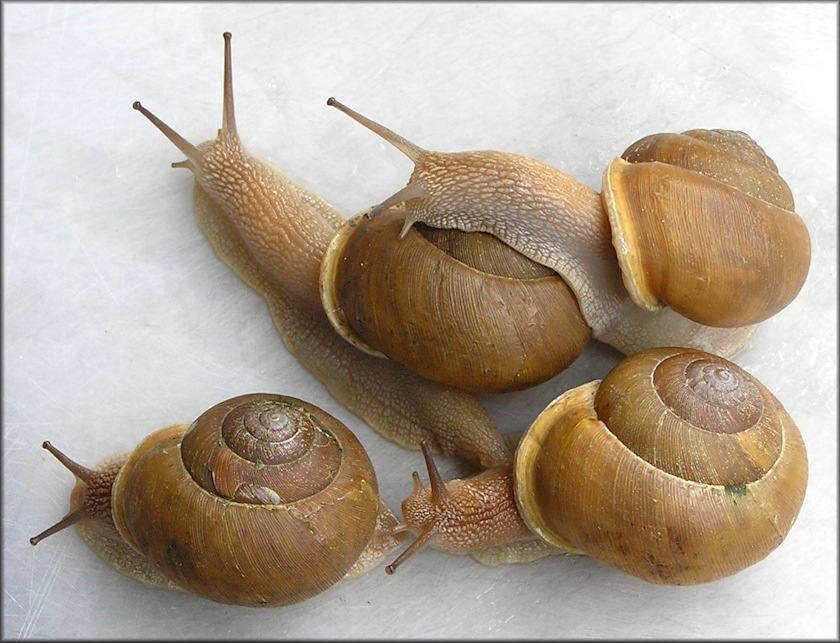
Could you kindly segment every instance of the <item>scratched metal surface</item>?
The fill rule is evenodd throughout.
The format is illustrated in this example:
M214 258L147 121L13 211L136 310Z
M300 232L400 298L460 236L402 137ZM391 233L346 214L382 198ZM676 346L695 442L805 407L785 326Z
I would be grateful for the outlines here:
M837 9L835 4L580 4L287 4L6 4L4 8L4 143L3 637L601 637L823 637L836 635L836 433ZM736 361L770 387L795 418L809 448L811 479L803 510L788 539L760 565L712 585L686 588L653 587L581 557L546 560L527 566L485 568L466 558L425 551L390 578L380 569L297 606L263 611L215 605L190 596L147 589L109 570L70 530L31 548L26 539L64 515L72 477L39 446L47 438L86 464L132 447L149 431L177 421L190 421L212 404L242 392L275 391L310 399L349 424L371 453L386 500L396 507L409 491L420 457L383 441L341 407L283 350L263 303L217 260L192 219L189 173L168 168L181 155L130 107L138 98L194 143L214 136L220 122L222 38L225 29L232 32L239 129L247 146L350 215L404 186L411 168L405 157L324 103L331 94L425 147L444 150L497 149L538 157L597 188L606 162L643 134L720 126L747 131L774 157L792 188L813 240L812 271L797 301L762 327ZM595 343L569 370L533 391L484 399L504 431L522 430L557 393L606 373L619 357Z

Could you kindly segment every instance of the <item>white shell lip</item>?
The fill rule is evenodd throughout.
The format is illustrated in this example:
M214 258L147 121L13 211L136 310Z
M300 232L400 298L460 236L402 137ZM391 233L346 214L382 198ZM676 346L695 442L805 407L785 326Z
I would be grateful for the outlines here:
M624 285L633 302L644 310L658 311L665 306L650 290L645 279L640 257L636 251L633 230L628 229L629 223L620 216L617 194L616 176L631 163L617 156L607 167L602 178L602 201L609 219L613 246L616 252Z
M349 219L337 230L323 254L320 271L319 288L322 306L330 323L336 332L349 343L360 350L370 355L381 358L387 358L384 354L368 345L354 330L347 321L342 308L339 304L335 287L335 275L339 263L342 259L345 245L357 224L373 208L368 208Z
M544 519L531 491L535 474L536 454L540 451L545 437L554 428L554 419L558 414L562 415L574 409L591 409L594 417L593 400L602 380L598 379L566 391L554 399L538 416L522 436L517 447L514 457L514 487L516 504L520 513L528 527L545 541L570 553L580 554L584 553L565 540L548 525Z

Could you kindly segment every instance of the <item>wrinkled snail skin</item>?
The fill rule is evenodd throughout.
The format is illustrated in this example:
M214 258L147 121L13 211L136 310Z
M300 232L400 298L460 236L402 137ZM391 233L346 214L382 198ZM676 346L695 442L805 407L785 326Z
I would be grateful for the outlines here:
M471 547L482 548L489 542L504 548L494 537L497 525L513 524L514 515L547 545L538 555L550 553L583 553L620 571L657 584L686 585L710 582L736 573L764 559L785 539L801 508L808 480L807 454L799 430L776 398L757 380L725 358L689 349L664 348L647 350L623 360L604 378L567 391L554 400L523 435L511 467L495 469L493 475L509 478L496 495L488 494L486 504L460 499L482 497L468 488L486 486L478 477L436 484L457 491L441 502L442 491L422 488L415 473L415 490L403 505L403 524L398 528L418 534L417 540L394 563L399 564L426 545L457 553L470 553ZM496 512L503 518L492 518L479 530L474 516L494 516ZM527 541L522 531L517 531L512 545Z
M667 307L652 311L643 309L636 305L628 296L621 304L617 317L619 321L604 331L597 339L617 349L625 355L629 356L648 349L669 345L692 348L731 358L744 347L757 330L758 324L733 328L706 326L693 321L681 315L673 308Z
M747 213L747 223L732 224L724 217L713 235L714 218L693 230L692 214L688 214L688 223L671 222L672 239L662 245L688 256L689 264L679 264L677 259L661 259L665 266L653 269L666 274L672 260L671 277L677 277L672 308L663 308L659 300L640 311L628 282L631 278L616 258L627 257L628 238L611 227L611 220L625 218L605 209L629 190L607 181L612 172L606 171L602 195L566 174L534 159L492 151L445 153L426 151L331 98L328 103L392 143L416 165L407 186L374 208L368 216L376 216L398 204L405 204L404 234L418 221L431 226L490 233L527 257L556 271L574 292L581 312L594 337L629 355L648 348L671 345L697 348L730 357L747 343L759 322L778 311L796 295L804 280L809 262L809 237L803 222L795 213L757 198L748 192L728 190L730 182L747 174L735 169L730 177L711 178L692 170L676 210L692 199L698 184L713 182L715 191L704 200L714 204L725 194L734 199L736 214ZM751 236L756 246L741 253L741 248L706 251L696 251L701 239L720 239L720 226L743 239L750 237L744 230L761 228ZM708 274L717 264L736 265L745 261L752 256L758 264L749 270L731 271L726 279ZM752 192L762 197L788 188L775 173L776 189L761 188ZM791 261L794 276L789 279L777 267ZM735 133L749 141L740 147L758 147L748 136ZM724 312L713 310L721 300L729 307ZM743 181L749 185L762 182L747 176ZM727 289L740 294L722 296ZM691 260L705 262L698 268ZM693 298L700 299L695 310ZM688 238L676 236L687 232Z
M32 543L75 523L85 542L113 568L145 584L189 592L215 602L255 607L278 606L299 602L328 589L352 572L357 574L374 565L399 543L394 515L379 499L375 472L361 444L343 424L320 409L295 398L266 394L252 394L229 399L204 412L194 423L172 425L148 435L132 452L110 458L92 471L75 464L49 445L44 444L80 479L71 498L71 514L55 526L32 539ZM353 570L361 558L362 568Z
M527 526L517 508L513 492L514 478L511 464L501 465L465 479L456 479L444 482L427 446L424 442L421 446L431 483L424 487L417 472L413 472L414 488L411 494L402 504L403 521L397 528L398 532L411 532L416 538L385 570L392 575L403 562L427 546L455 555L469 554L482 563L491 566L514 562L530 562L547 555L570 552L559 549L536 536Z
M249 154L238 137L234 116L230 55L230 34L225 34L225 83L223 125L216 140L193 146L137 102L135 106L187 156L187 160L173 165L191 170L195 174L194 201L197 220L220 258L251 287L264 297L287 349L319 379L336 399L385 437L412 449L424 438L443 454L457 454L488 467L509 459L511 455L491 418L477 399L463 391L427 381L395 363L370 356L355 349L334 332L321 305L318 285L322 255L344 218L320 198L303 189L273 167Z

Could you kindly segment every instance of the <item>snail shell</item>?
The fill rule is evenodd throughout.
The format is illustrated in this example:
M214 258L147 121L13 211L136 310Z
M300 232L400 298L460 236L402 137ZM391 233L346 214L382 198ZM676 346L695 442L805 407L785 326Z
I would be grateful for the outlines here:
M712 326L735 327L759 323L780 311L795 298L805 281L810 266L810 238L803 220L796 214L790 189L779 175L775 164L747 134L728 130L693 130L680 134L658 134L638 140L610 164L603 178L602 195L613 233L613 239L624 283L633 301L644 309L655 310L666 304L691 320Z
M731 362L704 352L665 348L649 350L624 360L603 379L568 391L551 403L524 435L515 455L515 490L518 507L528 526L552 545L584 553L617 569L657 584L692 584L708 582L740 571L764 558L783 541L799 513L807 482L807 458L800 432L778 401L761 383Z
M521 255L491 235L433 228L417 224L399 239L405 216L398 205L371 219L360 213L338 231L323 258L321 274L322 301L333 325L350 342L373 354L386 355L422 376L466 390L497 393L527 388L546 380L563 370L582 352L591 335L572 292L559 275Z
M289 604L309 598L338 582L350 568L373 535L378 507L378 491L373 467L357 438L336 419L301 400L274 395L237 397L209 409L184 432L179 429L164 429L146 438L131 455L115 481L113 503L115 524L123 537L174 582L192 592L217 602L259 606Z

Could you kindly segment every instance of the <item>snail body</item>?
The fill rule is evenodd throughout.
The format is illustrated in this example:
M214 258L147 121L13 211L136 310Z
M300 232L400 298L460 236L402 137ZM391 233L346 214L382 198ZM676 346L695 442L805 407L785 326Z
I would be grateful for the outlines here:
M691 349L664 348L647 350L625 359L604 378L567 391L551 403L522 436L512 467L498 469L498 476L508 476L509 492L491 504L505 509L504 522L512 521L510 500L529 531L560 551L586 554L605 564L653 583L683 585L709 582L736 573L764 558L783 541L799 513L807 483L807 454L799 431L780 403L760 382L726 359ZM403 528L418 534L418 540L457 553L469 553L472 547L484 548L489 542L485 533L465 539L475 531L472 519L448 520L450 535L447 540L424 535L441 527L429 527L430 501L422 499L416 490L403 506ZM478 512L449 507L449 515L468 516ZM518 540L527 540L528 534L520 530ZM457 481L460 486L469 485L471 478ZM459 543L458 547L447 547L446 542Z
M138 103L133 105L188 157L172 166L191 170L195 177L193 199L197 221L219 257L249 286L264 297L276 326L288 350L319 379L338 401L384 436L400 445L415 449L421 438L429 441L435 449L448 454L456 453L487 468L511 457L503 439L488 413L473 395L423 379L394 362L376 358L348 344L333 329L320 302L319 279L322 256L343 218L334 208L246 150L237 133L234 112L230 44L230 34L226 34L223 124L216 139L194 146Z
M687 169L686 187L679 193L682 200L662 206L671 213L650 247L652 256L643 269L628 270L635 256L623 228L636 222L623 203L634 202L626 181L607 181L616 174L616 162L606 174L602 195L557 169L528 157L491 151L448 153L426 151L331 98L329 103L392 143L416 165L408 185L367 214L373 219L402 204L405 214L401 235L405 237L417 221L438 228L490 233L516 252L560 275L573 294L576 308L594 338L610 344L627 355L656 346L686 346L730 357L748 341L757 323L779 310L796 295L806 276L811 252L807 230L789 200L788 210L732 188L731 184L747 172L735 171L719 180ZM360 288L351 289L333 274L324 274L328 266L345 264L358 271L362 263L345 248L369 243L365 240L329 248L322 272L322 298L336 328L351 328L351 334L376 334L368 327L380 300ZM364 270L374 275L357 278L366 285L374 279L387 280L395 299L401 295L393 283L416 268L393 260L383 251L365 262ZM678 219L697 191L697 184L713 183L701 209L707 211L725 197L740 204L733 215L710 214L700 226L693 211ZM425 368L446 377L446 364L428 365L429 358L412 361L377 339L371 347L413 368ZM754 248L729 247L703 250L729 232L730 219L747 214L747 220L736 227L746 246L753 242ZM634 281L661 281L664 274L669 280L642 309ZM764 167L759 170L775 177L775 187L752 192L764 198L788 188L779 175ZM475 345L495 344L479 322L470 337ZM750 138L739 134L747 154L767 156ZM393 335L406 326L401 318L385 326L380 335ZM438 342L445 346L450 336L447 324L438 322ZM367 222L354 223L352 236L367 234ZM737 267L721 278L713 272L719 264ZM666 160L642 164L640 155L633 166L666 165ZM582 351L576 338L568 350L575 355ZM743 181L750 188L761 181L749 175ZM505 390L491 381L483 391ZM500 305L500 316L512 315L507 306ZM785 275L775 264L794 267ZM643 183L642 190L657 193L650 183ZM560 334L566 325L560 322L552 329ZM496 362L488 362L487 371L497 370ZM665 250L674 252L663 257L655 254ZM650 219L665 218L657 212ZM669 300L664 308L659 297ZM328 259L332 251L340 258ZM669 243L657 242L664 235Z
M31 540L34 544L63 527L78 523L85 541L115 569L149 585L184 590L216 602L258 607L285 605L308 599L339 582L362 557L367 569L398 543L392 532L396 519L379 499L375 472L362 446L350 430L323 410L293 397L255 393L226 400L205 412L193 423L172 425L148 435L132 452L113 457L92 471L75 464L46 442L45 446L79 477L69 517Z

